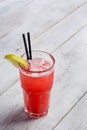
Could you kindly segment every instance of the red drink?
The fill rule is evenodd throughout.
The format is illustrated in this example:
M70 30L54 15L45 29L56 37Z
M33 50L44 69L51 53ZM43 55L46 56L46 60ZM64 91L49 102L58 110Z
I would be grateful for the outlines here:
M31 117L39 117L47 114L49 106L50 95L50 91L52 87L54 74L54 62L55 62L53 57L49 54L41 51L34 51L33 54L33 59L31 61L27 61L29 62L29 70L25 70L21 68L20 69L20 75L21 85L23 89L24 101L25 108L25 112Z

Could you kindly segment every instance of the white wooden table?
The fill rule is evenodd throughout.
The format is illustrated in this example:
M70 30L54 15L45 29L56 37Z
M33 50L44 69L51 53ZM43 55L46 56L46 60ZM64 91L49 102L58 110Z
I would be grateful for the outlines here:
M87 0L0 0L0 130L87 130ZM51 99L49 112L47 116L39 119L30 119L26 117L24 112L23 105L23 98L19 80L19 75L18 70L5 60L4 57L7 53L14 53L20 55L24 53L24 48L22 39L21 34L29 31L31 34L32 44L32 48L41 50L49 52L54 56L56 60L55 69L55 76L54 83L51 95Z

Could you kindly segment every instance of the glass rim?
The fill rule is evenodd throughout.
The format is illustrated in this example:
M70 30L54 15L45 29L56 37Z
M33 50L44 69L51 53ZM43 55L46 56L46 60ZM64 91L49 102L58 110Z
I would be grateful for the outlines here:
M36 52L39 53L37 52L43 53L49 55L52 60L52 64L48 69L39 71L34 71L30 70L27 72L32 73L41 73L46 72L50 70L54 67L55 62L55 58L49 53L44 51L38 50L32 50L32 52ZM26 54L25 53L21 55L22 57ZM26 69L24 72L26 73ZM20 66L20 68L21 68L21 67Z

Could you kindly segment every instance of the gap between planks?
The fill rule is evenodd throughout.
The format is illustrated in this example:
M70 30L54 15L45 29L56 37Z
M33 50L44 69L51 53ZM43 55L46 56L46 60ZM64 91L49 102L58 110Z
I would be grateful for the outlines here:
M35 40L41 36L44 32L46 32L51 28L57 24L60 23L65 19L76 11L80 8L86 4L87 4L87 1L85 2L80 5L79 5L73 10L68 14L66 15L62 18L54 23L46 29L44 30L35 37L34 40ZM5 34L0 37L0 39L1 39L8 35L10 32L9 32ZM33 0L29 3L31 4L34 0Z
M62 47L64 45L70 40L74 37L84 29L87 27L87 24L86 24L78 30L73 34L66 40L62 43L61 44L61 45L55 47L51 52L52 53L57 50L57 49Z
M83 98L87 93L87 91L83 94L82 95L78 100L71 108L72 109L68 109L70 110L66 113L65 114L60 120L51 130L53 130L64 120L62 119L66 119L64 118L74 109L72 108L76 108L75 107Z
M62 18L54 23L46 29L36 36L34 39L35 40L39 37L45 32L46 32L51 28L57 24L60 23L72 14L80 8L86 4L87 4L87 1L85 2L79 6L76 7L78 8L76 8L70 12L70 13L66 15Z
M5 92L4 90L0 95L1 96L7 91L14 85L19 81L19 78L17 79L6 89L5 88Z
M13 29L9 31L1 36L0 35L0 39L4 38L6 36L12 31L15 29ZM29 0L29 5L34 1L36 0L31 0L30 2ZM27 5L26 3L25 5Z

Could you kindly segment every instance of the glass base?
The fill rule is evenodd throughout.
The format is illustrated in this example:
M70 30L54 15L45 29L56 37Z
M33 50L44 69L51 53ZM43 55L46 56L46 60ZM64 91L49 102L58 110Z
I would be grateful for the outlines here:
M47 115L48 113L48 111L43 111L45 112L41 113L36 114L38 113L33 113L29 112L26 110L25 109L25 113L28 117L33 118L39 118Z
M50 95L50 91L45 92L41 93L30 93L32 92L26 93L28 92L23 91L24 97L24 109L26 114L30 117L34 118L38 118L44 116L46 116L48 112L49 106Z

